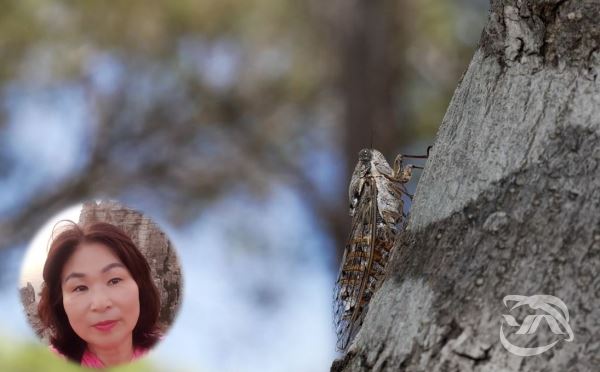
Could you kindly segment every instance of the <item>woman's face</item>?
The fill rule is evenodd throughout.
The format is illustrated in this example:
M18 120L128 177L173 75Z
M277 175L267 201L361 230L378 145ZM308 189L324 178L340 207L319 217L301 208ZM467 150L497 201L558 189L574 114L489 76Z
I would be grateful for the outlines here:
M84 243L79 245L64 265L61 276L63 303L69 322L75 333L90 345L99 348L107 348L116 347L125 342L131 342L132 332L138 320L140 311L139 300L139 292L137 284L122 261L105 245L101 243Z

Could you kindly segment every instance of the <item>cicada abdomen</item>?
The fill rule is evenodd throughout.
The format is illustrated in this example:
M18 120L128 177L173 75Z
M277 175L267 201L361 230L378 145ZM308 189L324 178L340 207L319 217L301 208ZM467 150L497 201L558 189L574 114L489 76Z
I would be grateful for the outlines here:
M402 167L402 156L397 156L393 170L379 151L372 149L364 149L359 152L359 161L352 175L349 189L350 209L352 224L350 236L345 248L339 273L336 282L334 293L334 321L337 337L337 348L342 351L346 350L349 344L360 328L370 300L381 285L397 232L404 225L403 205L402 195L408 195L404 184L410 180L412 168L411 166Z

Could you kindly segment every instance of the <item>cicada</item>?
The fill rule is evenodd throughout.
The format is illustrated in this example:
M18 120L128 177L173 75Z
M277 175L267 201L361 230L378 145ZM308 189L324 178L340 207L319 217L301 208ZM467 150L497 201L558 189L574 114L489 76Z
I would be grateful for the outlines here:
M381 285L397 232L403 227L405 221L403 196L409 196L405 185L411 178L413 165L403 166L403 155L397 155L392 169L379 151L372 149L362 149L359 153L359 160L352 175L349 189L350 215L352 219L351 233L345 248L334 291L334 324L337 336L337 349L344 352L360 328L370 300ZM425 158L427 156L405 156Z

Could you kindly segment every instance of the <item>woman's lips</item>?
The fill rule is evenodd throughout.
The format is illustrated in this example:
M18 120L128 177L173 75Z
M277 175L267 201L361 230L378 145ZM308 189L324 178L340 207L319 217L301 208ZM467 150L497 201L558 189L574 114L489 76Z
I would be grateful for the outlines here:
M106 332L110 331L116 324L118 322L115 320L108 320L110 321L105 321L94 324L93 327L101 331Z

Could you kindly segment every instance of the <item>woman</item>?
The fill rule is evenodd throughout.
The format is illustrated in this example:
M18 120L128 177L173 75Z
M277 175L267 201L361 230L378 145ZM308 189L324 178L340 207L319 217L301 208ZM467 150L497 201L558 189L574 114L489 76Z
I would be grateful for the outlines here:
M68 228L58 234L52 241L43 270L44 283L38 310L42 323L51 330L51 349L69 359L88 367L107 367L125 363L140 357L161 338L157 322L160 309L160 297L152 279L148 263L132 241L121 229L108 223L93 223L83 227L71 222Z

